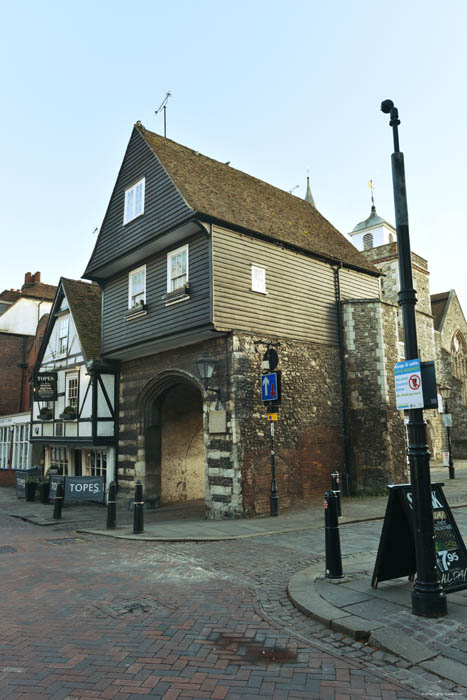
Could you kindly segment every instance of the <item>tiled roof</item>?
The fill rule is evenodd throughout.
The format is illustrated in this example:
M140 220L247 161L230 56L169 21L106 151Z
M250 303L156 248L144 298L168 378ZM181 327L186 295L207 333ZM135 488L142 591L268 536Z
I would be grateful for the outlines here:
M4 291L0 293L0 301L9 302L13 302L17 300L21 295L21 294L19 290L4 290Z
M433 317L435 330L439 330L440 328L447 304L449 298L450 292L445 292L431 295L431 306Z
M21 296L24 297L37 298L49 301L53 301L57 290L56 286L38 282L39 283L34 283L30 286L23 285Z
M372 264L367 261L347 239L308 202L245 173L145 129L139 122L135 127L158 158L190 208L209 218L245 229L294 246L333 261L338 261L375 274L380 274Z
M68 279L62 277L61 282L67 299L83 352L87 361L99 359L100 353L101 323L101 288L97 285L75 280Z

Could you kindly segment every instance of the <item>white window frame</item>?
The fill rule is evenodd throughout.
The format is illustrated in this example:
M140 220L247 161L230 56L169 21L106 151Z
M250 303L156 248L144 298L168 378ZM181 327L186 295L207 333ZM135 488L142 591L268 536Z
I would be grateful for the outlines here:
M18 424L14 426L13 452L12 459L12 469L27 469L29 462L29 449L30 445L29 441L30 425L28 422L23 424Z
M58 324L57 343L57 351L59 356L63 356L67 354L68 350L69 326L70 316L66 315L57 319Z
M8 469L9 465L10 454L11 440L13 430L13 426L7 425L9 426L0 426L0 469Z
M263 294L267 294L266 285L266 268L263 266L261 266L251 263L251 291ZM263 274L257 274L261 272Z
M74 372L72 373L66 373L66 387L65 402L65 406L73 406L78 414L79 392L79 372ZM70 383L76 381L76 395L70 396Z
M187 244L167 253L167 293L169 294L178 290L182 290L188 284L189 278L189 245ZM172 288L172 282L174 278L171 277L172 258L182 253L186 253L186 277L185 281L182 285L178 287Z
M106 448L101 450L92 450L89 454L89 468L90 476L103 476L106 481L107 469L107 452Z
M146 264L129 272L128 285L128 308L131 309L135 307L141 300L143 304L146 303ZM142 299L138 300L138 302L134 302L133 299L135 295L133 293L133 276L142 272L144 272L143 291L138 293L138 295L142 294Z
M124 208L123 225L125 225L144 213L145 197L145 177L143 177L125 191ZM138 189L141 192L138 194Z

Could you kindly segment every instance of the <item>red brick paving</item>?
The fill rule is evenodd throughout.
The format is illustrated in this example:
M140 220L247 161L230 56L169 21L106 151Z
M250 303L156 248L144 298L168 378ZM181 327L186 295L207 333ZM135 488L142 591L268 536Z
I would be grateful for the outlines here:
M84 541L55 546L46 540L65 539L66 534L19 523L12 526L7 517L1 517L2 541L18 548L16 553L1 554L2 574L0 581L0 699L5 700L82 700L87 697L126 700L139 697L172 699L190 698L242 700L249 698L322 698L332 700L355 698L394 700L421 697L413 692L377 676L354 662L327 654L264 620L258 613L255 591L219 573L198 567L194 557L186 562L168 546L85 537Z

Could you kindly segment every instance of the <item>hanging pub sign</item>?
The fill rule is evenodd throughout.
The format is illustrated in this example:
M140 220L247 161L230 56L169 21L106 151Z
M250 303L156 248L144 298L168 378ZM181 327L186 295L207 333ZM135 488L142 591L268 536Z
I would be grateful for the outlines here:
M406 576L413 580L416 570L415 539L415 530L413 514L413 493L411 484L389 486L389 497L371 585L376 589L378 582ZM443 483L436 483L431 485L436 563L440 583L445 593L449 593L467 588L467 550L442 489Z
M57 372L48 372L46 373L35 373L33 379L33 389L34 401L38 402L41 401L57 401Z

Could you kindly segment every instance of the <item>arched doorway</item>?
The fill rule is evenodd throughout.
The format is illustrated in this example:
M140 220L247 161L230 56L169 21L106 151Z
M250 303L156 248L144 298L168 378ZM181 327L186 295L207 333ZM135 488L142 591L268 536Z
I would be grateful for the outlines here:
M206 498L206 468L203 420L203 399L200 389L195 383L185 376L172 374L159 377L146 394L144 441L145 459L145 491L147 500L159 501L161 505L191 502Z

